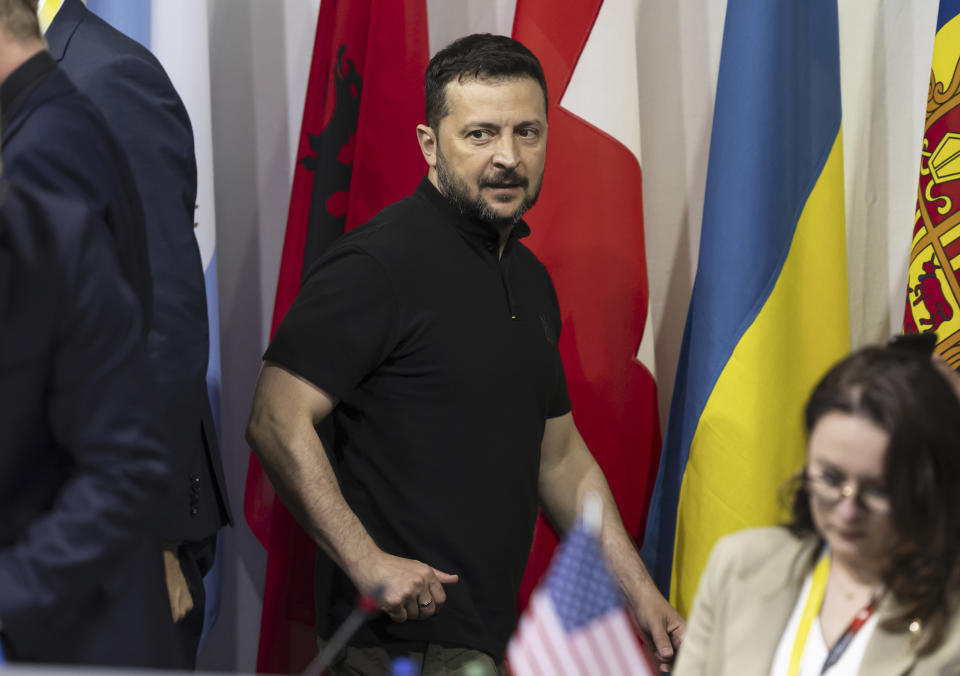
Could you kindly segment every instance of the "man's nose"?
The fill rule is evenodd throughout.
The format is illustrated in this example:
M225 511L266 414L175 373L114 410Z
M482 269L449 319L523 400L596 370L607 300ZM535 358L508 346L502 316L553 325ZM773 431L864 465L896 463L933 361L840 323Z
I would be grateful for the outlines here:
M503 134L497 139L494 153L493 162L497 167L512 168L517 166L519 162L519 155L516 140L512 134Z

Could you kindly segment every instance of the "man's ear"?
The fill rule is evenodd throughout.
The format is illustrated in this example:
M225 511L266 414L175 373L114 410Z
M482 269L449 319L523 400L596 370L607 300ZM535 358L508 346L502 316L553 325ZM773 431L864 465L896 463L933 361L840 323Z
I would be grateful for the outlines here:
M437 160L436 156L437 148L437 144L435 131L431 127L421 124L417 126L417 132L418 142L427 165L431 169L435 168Z

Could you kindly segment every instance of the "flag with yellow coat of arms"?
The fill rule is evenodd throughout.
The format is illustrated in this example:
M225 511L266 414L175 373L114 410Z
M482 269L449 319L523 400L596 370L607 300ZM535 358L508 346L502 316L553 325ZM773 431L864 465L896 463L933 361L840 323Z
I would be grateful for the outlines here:
M936 351L954 368L960 367L960 0L940 0L926 111L914 227L910 253L903 328L907 333L936 332L937 338Z

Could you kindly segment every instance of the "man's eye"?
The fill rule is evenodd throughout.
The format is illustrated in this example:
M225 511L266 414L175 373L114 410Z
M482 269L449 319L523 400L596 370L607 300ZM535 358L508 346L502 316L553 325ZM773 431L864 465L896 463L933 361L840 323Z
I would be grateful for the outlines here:
M519 130L518 130L517 134L522 138L527 139L535 139L538 135L538 130L531 128L524 128Z
M476 129L478 130L473 130L468 133L468 137L473 139L482 140L489 136L489 131L481 129Z

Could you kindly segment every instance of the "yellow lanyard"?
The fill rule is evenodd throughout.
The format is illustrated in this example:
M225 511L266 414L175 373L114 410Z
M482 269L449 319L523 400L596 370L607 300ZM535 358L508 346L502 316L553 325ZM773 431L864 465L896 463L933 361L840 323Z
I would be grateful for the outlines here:
M820 558L812 574L811 586L797 630L792 650L787 675L792 676L798 676L804 652L811 627L814 620L818 615L823 599L829 571L830 559L829 553L824 553Z
M49 26L52 22L57 12L62 4L63 0L46 0L38 15L41 32L45 33Z

